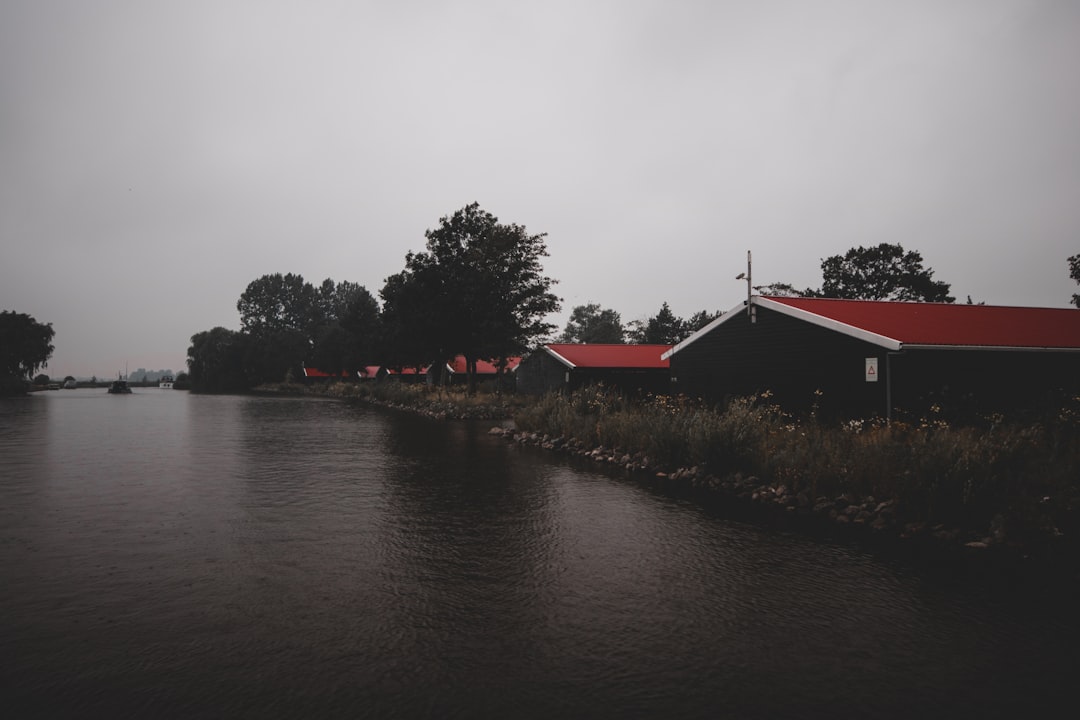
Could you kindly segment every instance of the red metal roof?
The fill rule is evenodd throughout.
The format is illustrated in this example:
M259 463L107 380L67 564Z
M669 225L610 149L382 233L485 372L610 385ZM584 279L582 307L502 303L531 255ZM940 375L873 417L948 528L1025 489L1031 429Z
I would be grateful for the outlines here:
M672 345L580 344L557 343L545 345L546 350L571 367L614 369L622 368L635 369L667 369L671 365L667 359L661 359L661 355L671 349Z
M385 367L386 371L388 375L414 375L426 373L427 368L426 367L418 369L414 367L402 367L400 370L395 368Z
M1080 349L1080 309L1066 309L927 303L846 300L783 297L770 297L758 304L767 308L771 302L858 330L877 335L908 345L1022 348L1051 348Z
M467 367L465 357L460 354L447 364L451 372L457 374L467 374ZM485 360L477 360L476 365L476 374L497 374L498 370L495 364ZM521 362L521 357L512 357L506 359L506 366L505 371L512 371Z
M303 370L305 377L312 378L328 378L347 377L350 373L332 373L321 370L320 369L304 367Z

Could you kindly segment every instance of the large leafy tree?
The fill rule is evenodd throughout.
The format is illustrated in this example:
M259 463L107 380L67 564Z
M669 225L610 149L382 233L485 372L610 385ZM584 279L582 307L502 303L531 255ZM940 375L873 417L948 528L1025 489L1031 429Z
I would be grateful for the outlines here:
M545 318L560 308L560 299L550 291L555 281L543 275L541 259L548 254L543 234L529 234L524 226L500 223L497 218L474 203L442 218L438 227L425 232L427 251L407 254L405 270L388 278L382 292L386 325L394 327L393 349L402 359L407 355L412 362L439 362L461 353L469 365L469 384L473 387L477 359L496 360L523 352L531 342L555 329Z
M294 330L310 336L313 328L321 324L322 318L315 288L300 275L275 273L262 276L249 284L238 300L237 308L240 313L242 330L254 336L265 335L286 330Z
M334 283L329 277L321 284L316 293L319 323L313 331L311 359L315 366L331 372L354 369L371 361L377 351L380 340L380 320L378 303L365 287L351 282Z
M937 302L952 303L956 299L949 295L950 284L933 280L933 269L923 268L923 258L918 251L904 251L901 245L883 243L870 248L860 247L850 249L847 253L826 258L822 263L823 284L819 295L827 298Z
M631 340L638 344L676 344L688 334L686 321L675 315L665 300L656 315L649 318L645 322L635 321L628 333Z
M603 309L598 303L576 306L572 311L570 317L560 338L560 342L575 343L598 343L619 344L625 342L625 331L619 313L611 309Z
M31 315L4 310L0 315L0 392L21 390L24 381L29 379L38 370L46 366L54 350L52 342L55 333L50 323L39 323Z
M1070 277L1078 283L1080 283L1080 254L1076 254L1068 258L1068 262L1070 271ZM1080 294L1073 294L1072 299L1073 304L1079 308L1080 308Z
M193 390L207 392L233 392L244 391L251 386L245 367L251 339L248 335L221 327L216 327L211 330L197 333L192 336L187 359L190 383Z

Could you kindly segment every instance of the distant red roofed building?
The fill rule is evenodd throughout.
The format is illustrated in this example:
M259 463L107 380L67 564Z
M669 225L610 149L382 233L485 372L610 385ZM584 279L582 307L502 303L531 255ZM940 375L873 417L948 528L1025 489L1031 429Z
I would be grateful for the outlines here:
M360 376L355 372L342 372L336 373L314 368L303 367L302 370L305 379L310 381L315 380L319 381L342 380L352 380Z
M447 383L455 385L468 383L468 371L466 358L462 355L458 355L444 365L443 369ZM476 360L475 379L477 383L494 381L500 378L500 369L498 363L487 360ZM509 377L515 371L521 361L521 357L505 358L502 377ZM428 383L437 383L441 381L432 372L432 368L427 368Z
M661 345L586 344L554 343L541 346L522 361L517 372L517 389L523 393L538 394L561 390L575 390L586 385L602 383L606 386L628 393L666 393L669 388L669 361L662 356L673 346Z
M1080 310L1060 309L754 296L673 347L665 357L671 361L672 387L677 392L716 400L771 391L783 406L801 412L816 406L828 415L855 417L900 413L923 414L935 408L959 417L987 413L1045 410L1080 391Z

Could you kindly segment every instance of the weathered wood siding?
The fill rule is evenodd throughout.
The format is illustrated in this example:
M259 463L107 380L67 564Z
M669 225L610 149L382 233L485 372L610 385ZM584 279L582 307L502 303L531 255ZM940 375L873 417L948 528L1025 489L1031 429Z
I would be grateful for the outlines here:
M544 350L540 349L525 357L519 365L515 373L516 377L516 385L518 392L534 395L542 395L563 388L566 384L566 375L568 368Z
M672 391L721 403L736 397L771 391L774 401L793 411L807 411L816 405L823 414L849 416L884 415L887 379L886 350L880 347L759 307L756 323L751 324L745 310L671 357ZM871 383L865 381L865 359L869 357L878 357L879 381Z
M887 393L891 393L892 408L903 417L918 417L940 412L943 417L969 418L994 411L1008 414L1055 411L1065 399L1080 395L1080 353L1008 350L905 349L899 353L760 307L754 325L743 312L671 357L672 391L721 403L735 397L771 391L775 401L794 412L805 413L816 405L824 417L866 417L887 414ZM865 381L865 359L878 357L878 382Z
M1001 413L1006 416L1034 414L1040 417L1052 416L1070 399L1080 395L1080 352L1001 350L906 350L893 360L893 405L901 415L920 416L932 410L945 416L967 419L993 413Z

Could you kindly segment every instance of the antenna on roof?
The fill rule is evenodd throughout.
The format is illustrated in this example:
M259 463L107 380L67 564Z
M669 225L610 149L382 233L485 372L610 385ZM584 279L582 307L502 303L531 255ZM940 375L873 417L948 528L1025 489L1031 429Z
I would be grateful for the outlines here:
M756 323L756 309L752 302L752 272L751 251L747 250L747 268L746 272L738 274L735 279L740 280L745 279L747 284L747 312L751 323Z

